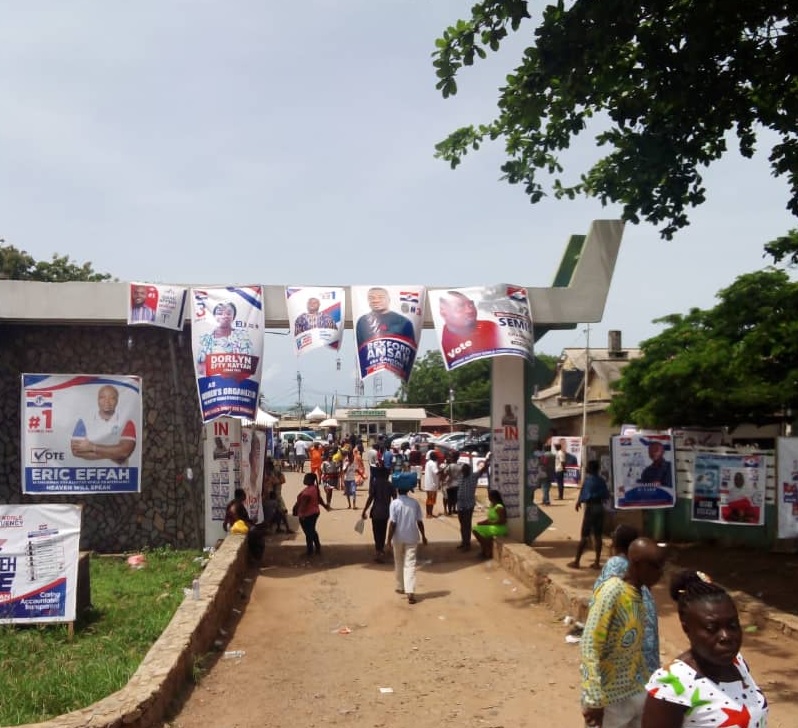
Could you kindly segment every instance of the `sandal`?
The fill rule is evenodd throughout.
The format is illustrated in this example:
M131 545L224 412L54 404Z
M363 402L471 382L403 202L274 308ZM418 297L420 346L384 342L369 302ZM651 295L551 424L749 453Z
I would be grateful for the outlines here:
M417 602L417 600L414 595L410 594L412 595L408 595L408 603L411 604L416 604Z

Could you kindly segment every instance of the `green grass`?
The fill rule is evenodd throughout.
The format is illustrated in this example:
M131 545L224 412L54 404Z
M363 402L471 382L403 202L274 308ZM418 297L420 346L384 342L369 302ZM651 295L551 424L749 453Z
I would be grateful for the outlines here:
M192 580L202 569L196 558L202 553L160 549L146 552L146 567L134 571L127 565L125 557L92 556L90 565L92 607L76 622L74 639L69 641L65 624L35 625L0 625L0 727L43 721L89 705L117 691L127 683L152 645L164 630L184 597L183 588L190 588Z

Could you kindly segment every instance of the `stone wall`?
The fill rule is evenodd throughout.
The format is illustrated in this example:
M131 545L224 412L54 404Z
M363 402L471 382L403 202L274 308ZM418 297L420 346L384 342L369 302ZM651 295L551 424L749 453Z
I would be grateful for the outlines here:
M102 326L44 326L7 324L0 326L0 405L4 426L0 432L0 503L68 502L84 505L80 548L109 554L163 546L190 548L203 546L203 488L202 427L192 361L190 334L152 327ZM142 478L140 494L67 495L23 495L21 484L20 433L21 373L138 375L142 380L143 418L139 444L142 448ZM190 467L194 480L186 479Z

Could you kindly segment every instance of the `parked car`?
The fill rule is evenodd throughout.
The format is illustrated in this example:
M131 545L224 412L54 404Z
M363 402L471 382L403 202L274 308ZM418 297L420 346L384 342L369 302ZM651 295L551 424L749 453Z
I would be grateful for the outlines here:
M304 440L309 446L316 442L324 442L322 438L318 437L315 433L304 431L284 431L280 433L281 443L284 451L287 450L288 442L294 442L297 440Z
M491 449L490 436L472 440L465 440L459 443L450 444L448 443L439 443L435 444L435 448L446 455L454 451L462 453L475 453L480 456L485 456Z
M434 438L430 441L437 444L456 445L465 441L468 437L467 433L459 432L452 432L450 433L446 433L436 438Z

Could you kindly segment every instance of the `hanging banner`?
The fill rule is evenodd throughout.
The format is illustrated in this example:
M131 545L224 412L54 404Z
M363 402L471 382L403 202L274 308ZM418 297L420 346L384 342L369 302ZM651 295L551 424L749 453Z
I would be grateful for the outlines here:
M314 349L327 347L337 350L340 346L344 324L345 308L345 293L343 288L291 287L286 287L286 300L289 325L294 337L296 355L303 354Z
M197 381L203 422L208 422L225 415L251 419L256 417L262 362L264 321L262 288L258 286L192 289L192 343L197 372Z
M779 437L777 441L777 451L778 455L776 476L777 485L778 538L782 539L798 537L798 438Z
M246 496L245 504L252 520L257 523L263 521L262 494L262 483L265 458L265 433L252 427L241 427L241 450L242 454L240 476L240 487L244 489Z
M647 435L615 436L611 440L613 464L613 484L615 507L621 509L669 508L675 506L675 478L673 458L673 445L670 435L651 434Z
M0 624L15 623L71 622L76 619L77 580L82 506L57 504L15 505L1 504L0 509Z
M182 330L184 323L187 293L187 289L182 287L134 282L129 285L128 308L128 325L151 325L176 330Z
M140 377L116 375L22 374L21 428L21 451L23 492L33 494L127 493L140 491L141 448L138 443L142 419L141 382Z
M694 463L693 506L693 520L738 525L764 525L765 469L765 456L746 454L721 454L696 451Z
M214 546L218 540L226 535L223 526L227 504L233 499L235 488L239 487L241 460L241 420L229 417L222 417L205 425L204 457L205 493L204 505L205 521L205 546Z
M360 375L361 379L383 371L391 372L404 381L408 381L415 359L423 320L426 291L424 286L352 286L351 290L353 314Z
M555 444L559 444L562 450L565 454L565 467L564 483L567 485L575 486L580 484L582 457L582 437L554 437L551 443L551 455L553 458L556 454ZM556 484L555 480L552 484Z
M534 341L532 320L526 288L507 284L500 284L491 286L466 288L450 290L433 290L429 292L431 312L446 369L451 370L473 361L503 355L519 356L531 361Z

